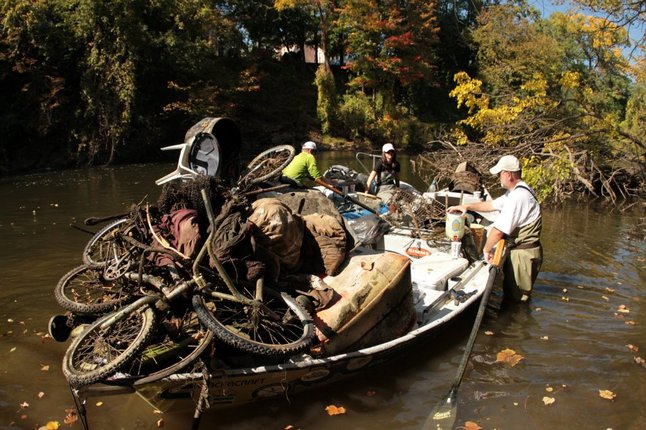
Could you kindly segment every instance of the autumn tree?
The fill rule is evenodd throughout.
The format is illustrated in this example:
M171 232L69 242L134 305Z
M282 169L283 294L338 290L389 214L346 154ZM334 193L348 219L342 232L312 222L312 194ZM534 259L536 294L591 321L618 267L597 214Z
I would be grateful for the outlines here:
M437 31L437 4L433 2L413 0L405 3L394 1L348 0L340 7L338 24L345 37L348 60L345 68L350 72L347 93L341 111L354 136L370 134L369 128L376 119L377 135L388 137L396 123L392 122L403 115L409 118L414 117L410 90L416 83L433 80Z
M478 62L480 73L476 78L464 73L456 73L456 86L452 93L459 105L467 109L468 116L459 123L456 136L457 142L471 146L484 145L481 151L472 151L472 161L483 170L502 153L514 153L524 160L524 176L539 192L541 198L559 200L574 192L584 191L592 195L611 198L637 193L640 159L631 149L634 140L623 120L625 107L630 94L630 81L627 75L628 64L620 50L627 45L627 33L616 28L609 28L603 19L575 14L553 14L547 21L521 4L491 7L481 14L474 38L478 45Z

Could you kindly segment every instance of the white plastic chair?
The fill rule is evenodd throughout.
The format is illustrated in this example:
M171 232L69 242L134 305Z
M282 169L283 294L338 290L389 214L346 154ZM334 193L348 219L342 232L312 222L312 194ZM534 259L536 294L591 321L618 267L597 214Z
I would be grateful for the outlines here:
M182 179L197 176L198 174L189 166L189 158L191 147L194 141L194 137L188 142L169 146L161 148L163 151L179 149L180 153L177 166L174 171L155 181L158 186L176 179Z
M177 179L191 179L201 174L215 176L218 174L220 161L220 150L217 139L210 133L197 133L187 142L164 147L161 151L167 151L173 149L180 149L179 158L177 161L177 168L162 178L157 179L155 182L158 186ZM211 144L205 145L206 141Z

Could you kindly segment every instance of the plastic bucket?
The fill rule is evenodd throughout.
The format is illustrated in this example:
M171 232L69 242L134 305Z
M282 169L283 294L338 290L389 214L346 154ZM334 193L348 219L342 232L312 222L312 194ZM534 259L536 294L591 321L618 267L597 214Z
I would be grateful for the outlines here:
M464 236L465 218L461 212L449 212L446 216L446 221L445 226L446 235L449 240L459 240Z

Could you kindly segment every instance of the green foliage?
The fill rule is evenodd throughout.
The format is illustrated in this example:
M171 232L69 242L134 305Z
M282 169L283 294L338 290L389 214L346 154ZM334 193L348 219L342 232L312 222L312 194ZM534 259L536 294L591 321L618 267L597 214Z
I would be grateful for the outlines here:
M343 100L339 108L339 115L340 121L351 139L356 139L360 140L369 134L369 128L376 120L375 110L372 101L364 94L361 93L357 94L347 94L343 96Z
M336 93L334 76L323 64L317 68L315 82L318 91L317 104L317 114L321 124L321 131L326 134L330 132L332 124L334 120L334 115L336 108Z

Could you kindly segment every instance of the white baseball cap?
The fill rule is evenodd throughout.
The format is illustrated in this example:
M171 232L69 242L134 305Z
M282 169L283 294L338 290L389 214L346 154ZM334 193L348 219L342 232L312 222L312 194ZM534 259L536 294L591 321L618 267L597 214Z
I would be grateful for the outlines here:
M489 170L491 174L496 175L502 171L516 172L521 170L519 160L515 156L511 155L506 155L501 157L497 164Z
M383 145L382 150L383 153L386 153L390 151L395 151L395 149L392 143L387 143Z
M311 141L307 141L302 145L302 149L304 149L317 150L317 146L315 142Z

